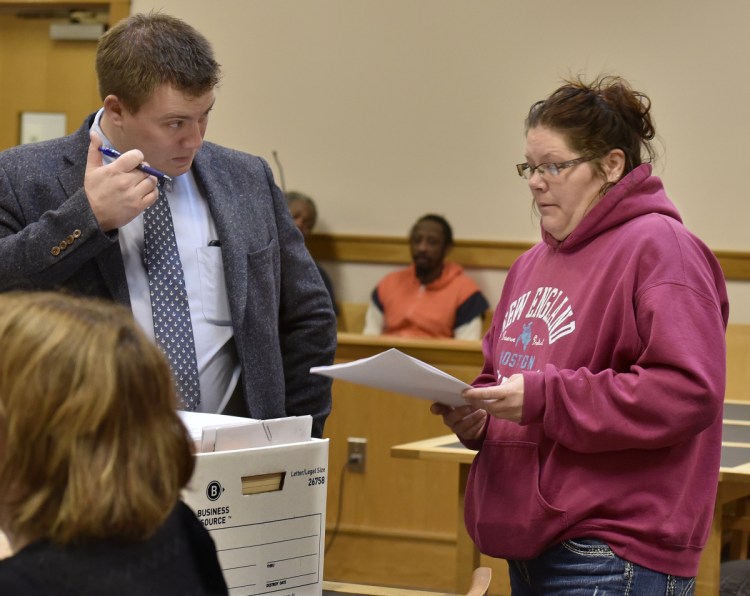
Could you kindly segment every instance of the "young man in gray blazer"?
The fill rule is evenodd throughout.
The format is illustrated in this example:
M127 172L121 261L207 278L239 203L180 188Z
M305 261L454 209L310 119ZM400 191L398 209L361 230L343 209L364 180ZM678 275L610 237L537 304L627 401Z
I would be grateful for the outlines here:
M108 31L98 43L96 66L103 107L69 137L11 148L0 155L0 292L20 288L56 289L111 299L130 306L137 321L164 347L172 338L160 339L152 316L162 312L162 302L152 304L155 283L150 277L148 240L144 240L144 220L166 219L147 210L157 203L159 179L166 180L165 190L181 268L178 282L185 303L189 304L188 333L197 394L184 407L204 412L241 414L261 419L308 414L313 415L313 436L320 436L331 406L330 379L309 373L310 367L332 363L336 339L335 318L329 296L266 163L260 158L202 141L221 72L208 41L192 27L173 17L154 13L131 16ZM173 364L179 391L183 365ZM103 146L114 149L110 157L99 151Z

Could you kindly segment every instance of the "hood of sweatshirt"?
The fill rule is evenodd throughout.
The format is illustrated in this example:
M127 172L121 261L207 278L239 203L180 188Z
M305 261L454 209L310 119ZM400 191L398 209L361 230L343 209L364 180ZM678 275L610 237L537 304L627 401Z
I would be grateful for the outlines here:
M568 252L576 250L601 234L628 221L647 214L661 214L681 222L681 218L676 208L666 195L661 179L651 175L652 169L650 164L641 164L625 176L601 198L597 204L587 213L571 234L562 241L558 241L542 228L542 240L555 251Z

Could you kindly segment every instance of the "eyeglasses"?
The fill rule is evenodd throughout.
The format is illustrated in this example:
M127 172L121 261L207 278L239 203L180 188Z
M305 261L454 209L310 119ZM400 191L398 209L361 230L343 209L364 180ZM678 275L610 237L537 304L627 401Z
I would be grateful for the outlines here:
M532 177L534 173L538 171L540 175L550 174L552 176L558 176L561 170L592 160L594 157L581 157L559 163L543 163L536 166L532 166L528 163L516 164L518 175L528 180Z

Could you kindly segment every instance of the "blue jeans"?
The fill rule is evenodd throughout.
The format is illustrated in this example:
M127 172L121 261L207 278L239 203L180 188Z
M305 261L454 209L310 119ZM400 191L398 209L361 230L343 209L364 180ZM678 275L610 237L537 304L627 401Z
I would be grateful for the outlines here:
M693 594L696 579L666 575L640 566L620 558L602 540L583 538L565 541L549 549L535 559L523 561L508 561L512 596L689 596Z

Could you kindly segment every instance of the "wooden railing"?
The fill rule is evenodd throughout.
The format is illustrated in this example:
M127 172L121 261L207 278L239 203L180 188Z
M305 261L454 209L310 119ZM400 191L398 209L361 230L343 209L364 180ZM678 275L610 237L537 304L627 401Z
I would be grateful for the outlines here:
M311 253L318 260L340 262L397 264L405 264L411 262L407 237L401 237L339 234L313 234L308 240L308 246ZM509 241L456 240L449 258L467 268L500 269L508 269L516 258L531 247L533 243ZM726 279L737 281L750 281L750 253L737 251L713 250L724 272Z

